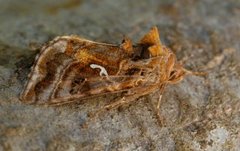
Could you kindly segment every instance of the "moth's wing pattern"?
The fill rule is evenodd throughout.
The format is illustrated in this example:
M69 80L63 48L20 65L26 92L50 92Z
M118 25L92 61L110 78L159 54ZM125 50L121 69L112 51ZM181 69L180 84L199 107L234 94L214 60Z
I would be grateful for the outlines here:
M119 50L118 46L99 43L97 43L83 39L81 39L75 36L66 36L57 38L42 48L41 52L37 58L30 74L24 90L20 96L21 101L28 103L43 104L47 103L51 100L59 97L71 95L78 92L81 88L81 92L86 92L85 95L92 94L87 92L94 86L86 84L89 83L86 79L90 77L95 77L100 76L99 73L101 69L94 69L90 66L93 64L100 66L108 72L108 75L113 75L117 73L118 69L119 62L124 58L126 58L125 53L120 51Z

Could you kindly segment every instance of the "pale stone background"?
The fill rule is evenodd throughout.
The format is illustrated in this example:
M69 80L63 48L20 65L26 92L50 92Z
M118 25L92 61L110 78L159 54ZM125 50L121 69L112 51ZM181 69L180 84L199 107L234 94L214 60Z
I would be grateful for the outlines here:
M65 0L38 1L32 0L0 0L0 151L65 150L71 151L78 150L137 150L141 151L148 150L192 150L201 151L205 150L212 151L235 151L240 150L240 62L240 0L230 0L144 0ZM166 126L160 128L151 106L156 99L154 94L144 97L129 106L123 107L119 110L113 110L103 115L84 130L81 126L86 119L86 115L89 111L97 109L116 97L115 95L105 96L90 100L80 104L58 107L45 107L23 104L18 100L18 96L22 89L31 65L37 52L30 49L29 44L41 45L57 36L62 35L76 34L95 41L114 43L120 43L124 33L136 41L154 25L157 25L161 33L161 38L164 44L170 47L177 55L178 59L188 58L186 62L186 67L192 70L209 72L207 77L188 77L180 84L169 86L164 94L161 110Z

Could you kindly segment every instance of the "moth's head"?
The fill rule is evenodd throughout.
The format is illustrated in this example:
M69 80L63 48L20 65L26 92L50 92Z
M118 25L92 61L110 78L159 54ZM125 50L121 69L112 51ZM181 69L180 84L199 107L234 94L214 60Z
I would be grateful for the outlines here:
M175 64L171 72L170 73L169 77L168 82L173 84L176 83L180 82L185 76L187 74L186 70L187 71L181 64Z
M185 76L190 75L200 76L204 76L208 73L202 72L195 72L188 70L185 68L184 68L182 64L178 63L174 65L173 69L170 73L169 79L168 82L173 84L176 83L180 82Z

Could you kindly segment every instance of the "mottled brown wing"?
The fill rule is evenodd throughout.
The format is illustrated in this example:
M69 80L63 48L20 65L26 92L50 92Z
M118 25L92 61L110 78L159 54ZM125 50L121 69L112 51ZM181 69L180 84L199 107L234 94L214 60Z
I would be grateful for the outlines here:
M44 47L42 48L41 52L37 58L30 74L28 82L26 84L25 88L20 97L23 102L29 103L44 104L58 98L69 96L69 97L75 94L80 94L83 96L91 95L90 90L94 90L95 87L103 86L99 81L92 83L87 80L88 78L93 77L100 77L99 73L101 70L101 68L94 68L90 65L98 65L107 71L107 75L114 75L117 73L120 61L127 57L127 55L121 48L120 50L118 46L98 43L79 38L75 36L66 36L57 38ZM98 92L94 92L95 95Z

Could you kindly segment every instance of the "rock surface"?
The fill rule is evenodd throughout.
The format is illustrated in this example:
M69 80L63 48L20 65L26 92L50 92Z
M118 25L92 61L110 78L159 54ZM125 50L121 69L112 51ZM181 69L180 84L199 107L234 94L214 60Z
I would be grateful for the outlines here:
M64 0L41 1L27 0L23 1L13 0L0 0L0 7L0 145L0 151L63 150L140 150L194 150L198 151L205 150L213 151L218 150L240 150L240 42L240 4L238 0L219 1L215 0L184 0L180 1L174 0L168 1L148 0L120 0ZM151 106L156 99L156 93L142 98L130 105L117 110L110 111L91 123L87 129L81 127L85 120L88 112L99 108L115 97L111 95L97 98L79 104L57 107L46 107L22 104L17 97L22 90L28 73L37 52L30 49L29 44L40 45L52 39L56 36L74 34L97 41L112 43L120 43L124 33L133 38L135 42L154 25L158 25L163 43L171 48L176 54L179 60L186 58L185 68L197 71L204 71L209 74L205 77L190 76L177 85L168 86L164 94L161 109L161 113L165 121L165 126L160 127Z

